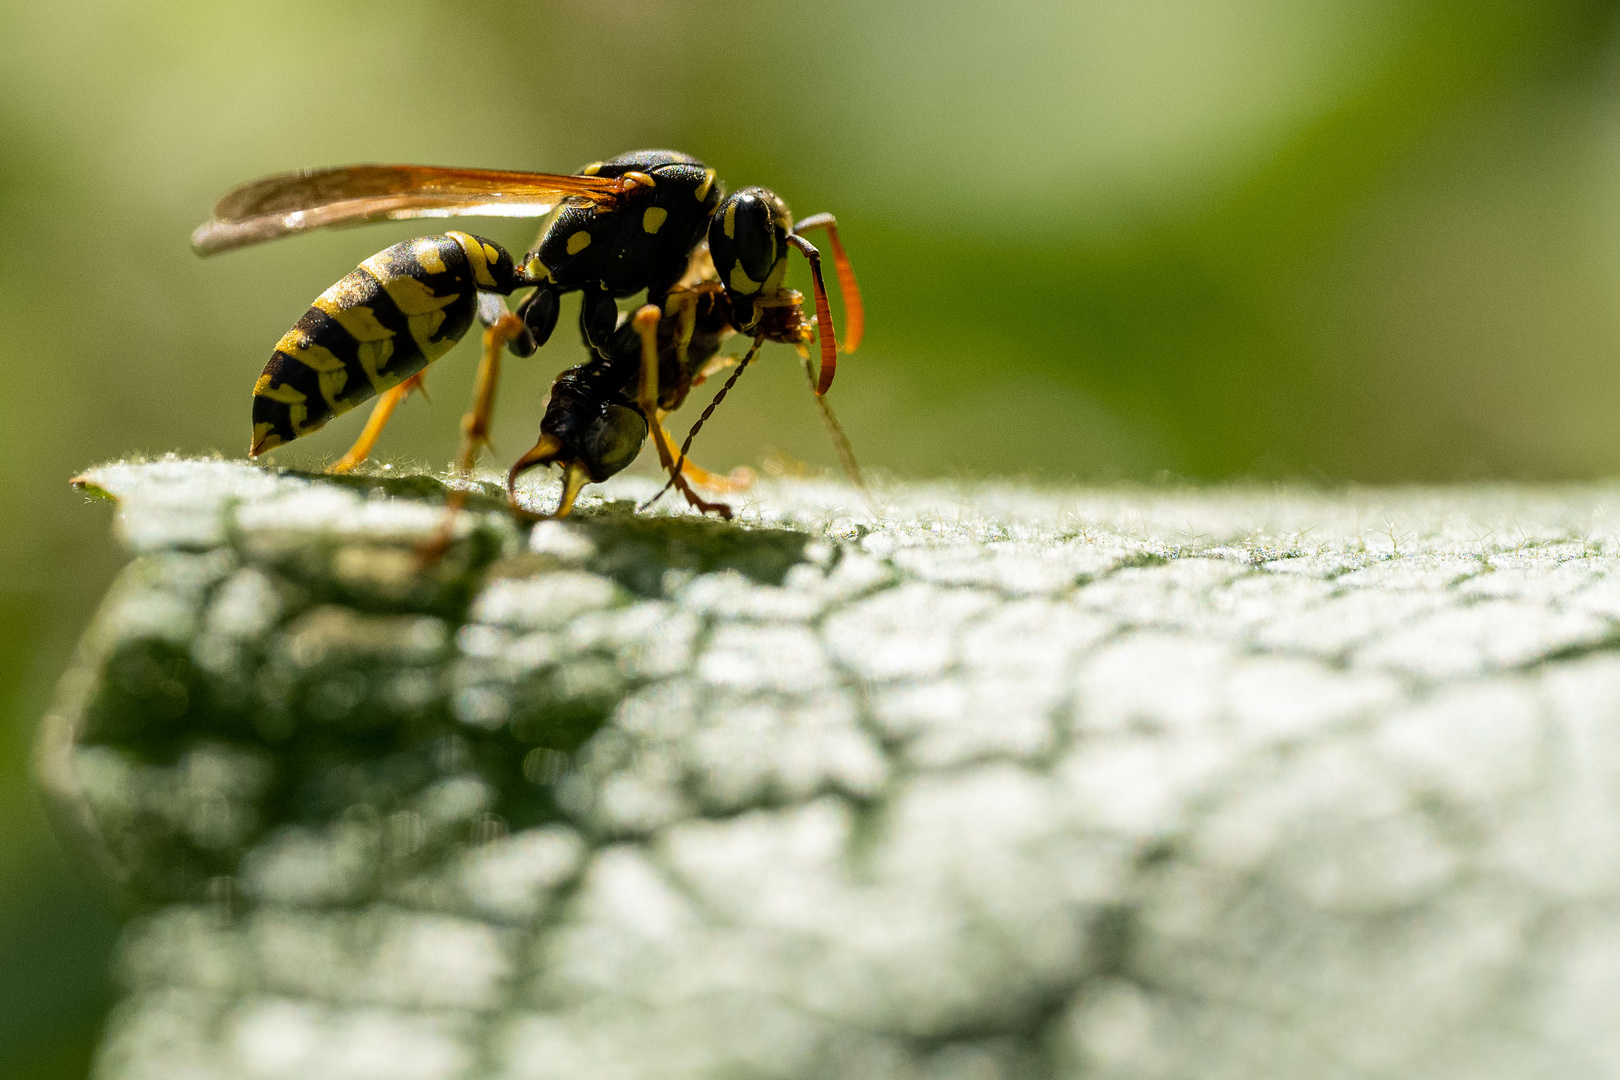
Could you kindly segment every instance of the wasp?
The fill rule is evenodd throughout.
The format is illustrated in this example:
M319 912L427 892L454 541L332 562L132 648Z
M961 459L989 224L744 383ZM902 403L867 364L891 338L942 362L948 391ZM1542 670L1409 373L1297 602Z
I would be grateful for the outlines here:
M712 170L687 154L649 149L595 163L572 175L400 165L354 165L267 176L227 192L191 240L203 256L313 229L380 220L459 216L554 216L533 248L519 261L494 241L457 231L410 240L377 253L321 295L276 346L254 389L252 457L301 437L373 396L380 398L358 440L332 470L347 471L366 459L398 403L421 386L424 369L463 338L476 318L486 329L473 403L463 420L457 470L467 474L487 441L502 352L529 356L553 334L563 294L581 292L580 332L593 359L557 378L538 443L509 474L508 492L521 469L557 462L566 476L559 515L567 512L583 482L603 479L629 464L650 431L672 481L694 505L721 512L692 493L682 471L703 476L674 454L659 421L682 401L730 333L804 346L818 339L821 365L813 387L818 403L832 385L838 351L818 251L803 234L826 229L846 309L846 353L859 344L864 320L858 287L831 214L819 214L794 224L784 201L765 188L745 188L727 197ZM801 295L783 285L790 249L807 257L815 293L816 328L803 316ZM634 318L622 319L616 302L645 291L647 302ZM527 290L513 312L502 299Z

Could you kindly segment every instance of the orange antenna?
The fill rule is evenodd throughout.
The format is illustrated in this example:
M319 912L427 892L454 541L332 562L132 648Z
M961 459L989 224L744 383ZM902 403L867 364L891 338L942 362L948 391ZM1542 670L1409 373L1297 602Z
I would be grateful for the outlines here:
M831 315L820 265L820 253L807 239L795 233L788 236L788 241L804 254L809 261L813 279L821 360L821 368L815 391L818 396L826 394L832 383L836 372L837 344L833 329Z
M821 213L805 219L794 226L795 233L803 233L812 229L823 228L827 231L845 310L845 327L843 349L848 354L856 351L864 335L864 308L857 281L851 263L841 242L835 217L829 213Z

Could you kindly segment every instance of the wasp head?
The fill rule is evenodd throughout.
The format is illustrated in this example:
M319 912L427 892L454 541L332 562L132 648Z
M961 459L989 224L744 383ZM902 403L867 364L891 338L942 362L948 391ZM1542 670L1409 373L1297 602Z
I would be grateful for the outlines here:
M716 271L733 304L740 330L752 331L763 313L758 301L774 299L782 290L793 223L788 207L776 194L762 187L748 187L727 196L718 206L709 228L709 251Z

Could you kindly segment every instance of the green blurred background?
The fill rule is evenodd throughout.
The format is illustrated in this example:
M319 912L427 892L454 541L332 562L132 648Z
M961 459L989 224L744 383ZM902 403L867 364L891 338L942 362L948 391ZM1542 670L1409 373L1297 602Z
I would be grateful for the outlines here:
M185 241L219 193L240 180L297 166L395 160L563 171L630 148L671 145L705 158L731 187L765 182L801 213L835 210L866 290L868 345L842 366L833 399L864 462L900 475L1020 475L1080 480L1255 477L1333 482L1613 476L1620 462L1620 114L1617 3L1544 0L1152 0L777 4L639 0L602 3L263 0L255 4L38 0L0 9L0 688L0 1080L83 1076L105 1004L113 918L57 851L26 777L27 743L74 640L120 561L101 510L66 487L75 469L123 454L246 450L249 390L274 341L320 291L373 251L434 226L403 224L305 237L200 262ZM834 461L791 354L781 349L737 390L699 444L706 464ZM384 455L440 463L451 456L474 356L466 345L432 371L433 404L412 400L385 436ZM508 367L494 441L507 460L531 444L549 379L581 357L569 307L553 345ZM355 414L276 458L311 465L340 454L361 423ZM521 251L534 224L495 220L470 226Z

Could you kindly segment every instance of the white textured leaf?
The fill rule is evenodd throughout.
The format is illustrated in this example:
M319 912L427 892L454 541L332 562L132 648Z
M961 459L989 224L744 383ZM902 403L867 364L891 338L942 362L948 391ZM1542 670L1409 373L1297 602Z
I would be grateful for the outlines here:
M1270 489L1037 491L1000 484L895 488L872 511L838 485L763 485L730 526L682 515L635 517L628 503L586 499L577 518L524 530L491 505L461 518L450 554L423 569L412 547L441 527L440 487L427 477L326 480L217 461L165 461L94 469L89 484L113 495L134 560L110 594L46 730L41 770L87 850L137 904L120 954L124 992L97 1065L103 1080L174 1078L1111 1077L1583 1077L1620 1075L1620 554L1610 489L1322 493ZM629 478L607 487L608 500L651 493Z

